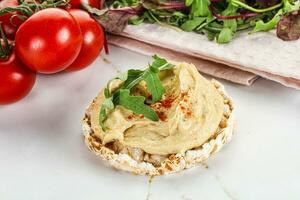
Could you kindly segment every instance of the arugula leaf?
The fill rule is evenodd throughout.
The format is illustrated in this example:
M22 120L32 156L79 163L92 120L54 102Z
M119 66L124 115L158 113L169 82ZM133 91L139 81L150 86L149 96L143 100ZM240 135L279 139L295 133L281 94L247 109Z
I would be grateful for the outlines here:
M174 67L174 65L169 63L168 62L167 60L156 55L153 55L152 57L154 60L152 64L151 63L150 67L156 68L160 70L164 70L169 69Z
M106 119L107 115L108 112L114 109L114 105L112 101L112 98L106 98L103 102L100 110L99 117L99 122L101 127L105 130L105 125L104 127L103 121Z
M262 20L260 20L255 23L255 26L254 29L250 32L253 33L261 31L268 31L275 28L278 23L280 20L280 15L282 14L282 10L280 10L270 21L266 22L265 22Z
M186 21L186 22L181 25L181 29L185 31L190 32L194 30L199 26L205 21L206 21L206 17L195 17L194 19Z
M127 71L127 78L122 88L126 89L130 89L134 87L136 85L142 80L143 72L144 71L140 70L131 69Z
M201 29L209 24L214 22L216 20L216 16L215 18L211 13L206 17L206 19L205 23L203 23L198 27L196 29L196 31L202 30Z
M144 75L144 79L147 85L147 89L152 95L152 99L151 103L154 103L161 99L163 94L165 93L165 90L160 80L159 81L158 73L153 71L154 70L147 70Z
M257 21L254 28L251 32L252 33L258 32L261 31L268 31L275 28L280 20L282 15L288 12L294 11L295 10L299 10L300 4L300 3L298 3L293 5L288 1L290 0L283 0L283 8L279 9L278 11L270 21L266 22L265 22L262 20Z
M103 123L107 117L108 112L114 109L116 105L121 105L137 114L143 114L147 118L154 121L158 120L157 114L150 107L145 104L145 96L131 96L130 93L131 89L138 84L143 80L147 83L147 90L151 93L152 97L151 103L154 103L160 100L165 91L165 90L158 75L159 71L170 69L174 67L174 64L168 63L166 59L161 58L155 54L153 57L154 61L149 67L144 70L137 70L133 69L129 70L125 73L119 75L109 81L104 91L105 99L100 110L99 117L99 124L105 132L105 128ZM110 85L112 81L118 79L124 81L118 88L113 91L110 91Z
M117 79L124 81L126 81L128 78L128 73L126 72L127 73L122 73L117 76L114 78L108 81L106 88L104 90L104 94L106 98L109 98L111 96L110 93L109 89L111 82Z
M300 2L298 1L297 3L293 4L291 4L289 0L283 0L283 8L282 8L284 13L291 12L291 11L295 11L299 10L300 6Z
M223 28L217 38L217 42L221 44L227 43L231 41L233 37L234 33L233 32L230 28L224 27L226 28Z
M136 114L142 114L147 118L153 121L158 121L158 117L155 111L153 110L148 106L144 104L145 100L145 97L141 96L133 96L129 95L130 93L131 92L127 89L121 89L120 92L119 104L123 106L127 109L131 110Z

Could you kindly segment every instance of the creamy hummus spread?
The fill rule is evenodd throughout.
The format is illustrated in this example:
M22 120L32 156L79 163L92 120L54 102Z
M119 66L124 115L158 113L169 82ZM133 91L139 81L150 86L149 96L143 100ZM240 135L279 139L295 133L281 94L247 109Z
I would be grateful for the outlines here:
M125 146L139 148L147 153L152 154L165 155L177 153L182 153L188 150L200 146L208 140L217 130L223 115L224 104L222 97L211 83L201 76L193 65L182 63L177 64L175 68L165 71L161 71L159 75L165 89L165 93L160 101L150 106L155 110L159 117L159 121L152 121L141 115L137 115L121 106L117 106L108 116L104 123L107 131L103 131L99 124L99 111L104 98L103 92L95 101L95 108L91 114L91 125L96 136L101 139L103 144L107 144L116 141ZM133 89L132 94L144 95L149 98L146 84L142 81ZM112 87L116 87L120 84L119 80L112 83Z

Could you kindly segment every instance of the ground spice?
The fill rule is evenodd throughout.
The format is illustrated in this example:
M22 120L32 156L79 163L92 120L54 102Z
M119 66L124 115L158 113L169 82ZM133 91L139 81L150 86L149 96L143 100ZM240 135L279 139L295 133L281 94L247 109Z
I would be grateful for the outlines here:
M162 107L167 108L171 108L173 101L175 100L171 98L168 98L160 102Z
M158 111L156 111L156 112L158 116L161 121L166 121L167 120L167 116L164 112Z
M141 113L139 116L140 119L143 119L144 117L143 113L142 115Z
M191 111L187 111L186 114L187 117L189 117L193 114L192 113Z

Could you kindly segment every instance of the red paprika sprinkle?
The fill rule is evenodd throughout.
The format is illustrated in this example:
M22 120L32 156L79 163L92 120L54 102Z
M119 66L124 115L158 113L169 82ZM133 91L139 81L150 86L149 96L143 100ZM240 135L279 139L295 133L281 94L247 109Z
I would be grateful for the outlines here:
M167 117L165 113L163 112L156 111L156 112L158 116L161 121L166 121L167 119Z

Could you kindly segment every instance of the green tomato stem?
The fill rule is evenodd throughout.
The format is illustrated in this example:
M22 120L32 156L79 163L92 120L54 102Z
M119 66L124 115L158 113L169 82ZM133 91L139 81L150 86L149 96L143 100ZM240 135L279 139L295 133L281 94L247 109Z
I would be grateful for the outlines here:
M42 1L44 2L40 4L35 2L33 3L28 3L24 1L22 1L20 5L12 7L7 7L0 10L0 16L4 15L4 14L16 12L16 11L21 13L27 17L31 16L32 15L36 12L43 9L55 7L64 6L68 4L69 2L69 0L54 0L52 1Z
M9 44L7 37L6 37L4 32L2 28L2 24L0 21L0 34L2 39L4 43L4 45L2 45L2 41L0 41L0 59L7 59L9 56L11 52L12 46L13 45Z

